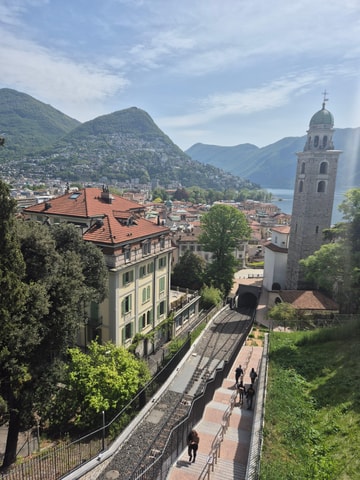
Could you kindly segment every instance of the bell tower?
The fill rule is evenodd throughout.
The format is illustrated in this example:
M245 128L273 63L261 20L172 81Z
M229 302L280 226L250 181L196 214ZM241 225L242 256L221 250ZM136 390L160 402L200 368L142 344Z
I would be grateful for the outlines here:
M325 91L321 110L314 114L310 121L306 143L303 151L297 154L297 165L292 213L287 265L286 288L301 290L314 287L306 281L304 274L299 264L300 260L306 258L320 248L323 243L323 230L331 227L331 222L338 161L341 151L335 150L333 145L334 121L333 115L325 108L327 100Z

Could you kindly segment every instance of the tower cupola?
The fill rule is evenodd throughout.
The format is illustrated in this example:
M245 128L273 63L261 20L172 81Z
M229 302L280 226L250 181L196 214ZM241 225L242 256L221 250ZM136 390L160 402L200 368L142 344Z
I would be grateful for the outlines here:
M324 100L322 105L322 109L315 113L310 120L309 129L307 132L307 140L303 151L316 151L333 150L334 148L332 138L334 130L334 118L331 112L325 108L326 103L328 100L326 97L326 92L324 92Z

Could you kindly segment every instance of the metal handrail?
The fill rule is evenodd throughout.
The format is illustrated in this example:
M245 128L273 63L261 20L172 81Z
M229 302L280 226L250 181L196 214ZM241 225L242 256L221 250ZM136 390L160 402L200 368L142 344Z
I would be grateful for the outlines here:
M210 479L210 471L214 472L214 467L217 463L218 456L220 458L220 453L221 445L230 422L230 417L236 401L237 395L237 391L234 391L230 399L229 405L225 411L222 418L221 426L214 439L212 443L210 452L207 458L207 462L199 476L197 480L203 480L206 476Z

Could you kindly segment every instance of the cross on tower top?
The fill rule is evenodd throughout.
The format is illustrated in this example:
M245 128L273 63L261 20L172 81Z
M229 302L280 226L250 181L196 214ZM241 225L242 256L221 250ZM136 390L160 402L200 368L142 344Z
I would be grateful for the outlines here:
M323 93L322 91L323 97L324 95L323 102L323 109L325 108L325 104L328 100L327 96L328 92L327 93L326 88Z

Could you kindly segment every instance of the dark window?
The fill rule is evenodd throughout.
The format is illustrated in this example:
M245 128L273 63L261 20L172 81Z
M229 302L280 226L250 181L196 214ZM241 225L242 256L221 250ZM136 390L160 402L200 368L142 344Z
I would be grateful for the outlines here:
M323 162L320 164L320 168L319 173L322 174L327 174L328 172L328 164L327 162Z
M326 185L325 181L320 181L318 182L317 191L319 193L324 193L326 190Z
M125 325L124 331L125 339L126 340L130 339L132 336L132 323L128 323L130 324Z
M303 191L303 183L302 179L299 183L299 193L302 193Z
M159 258L159 267L160 269L166 267L166 257L163 257Z
M314 147L317 147L319 143L319 136L315 136L314 141Z
M122 302L122 313L125 314L130 312L131 310L131 295L129 295L125 297Z
M160 316L164 315L165 314L165 310L166 302L164 301L162 301L159 305L158 307L159 315Z
M126 272L123 275L123 285L126 285L132 282L133 280L133 270Z
M316 234L318 234L319 230L319 226L316 226Z
M127 262L131 260L131 250L130 246L125 246L124 249L124 256L125 262Z
M305 163L303 162L301 166L301 174L304 174L305 172Z
M143 329L144 327L145 329L146 323L146 315L145 313L143 314L139 317L139 330Z
M142 246L142 249L143 255L147 255L151 254L151 242L149 241L145 241Z
M327 145L327 141L328 137L326 136L324 136L323 139L323 146L324 150Z

